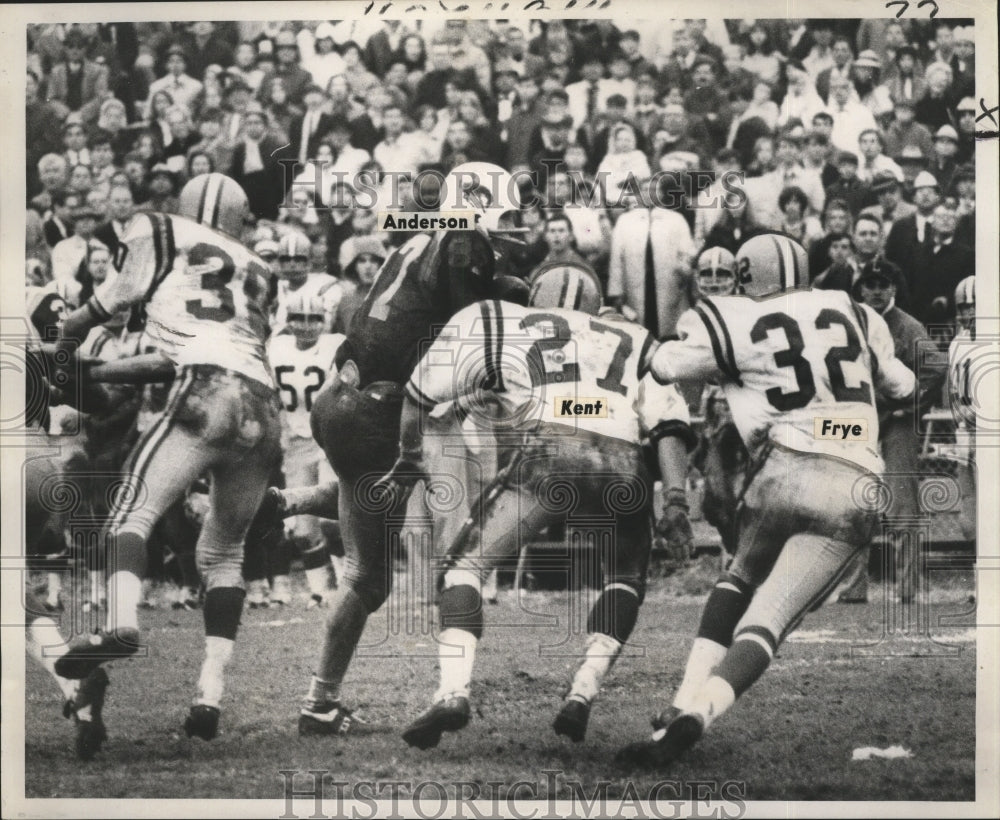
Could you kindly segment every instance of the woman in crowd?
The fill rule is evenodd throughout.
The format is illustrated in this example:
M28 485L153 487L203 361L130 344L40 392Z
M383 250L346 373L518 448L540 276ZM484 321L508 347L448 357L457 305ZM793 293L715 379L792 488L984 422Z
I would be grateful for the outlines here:
M635 131L632 125L623 121L613 127L608 152L600 162L597 171L597 178L600 184L602 177L606 202L617 202L622 187L631 173L637 181L649 176L651 172L645 153L638 150Z

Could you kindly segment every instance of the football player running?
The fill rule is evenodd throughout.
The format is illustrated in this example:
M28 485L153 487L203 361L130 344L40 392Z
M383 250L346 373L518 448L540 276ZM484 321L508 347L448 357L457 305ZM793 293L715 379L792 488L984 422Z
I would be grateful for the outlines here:
M707 297L678 321L679 340L662 344L653 357L652 374L661 381L718 378L752 462L737 517L738 547L735 559L710 594L673 707L656 719L652 739L622 748L618 760L627 765L665 766L689 748L764 673L781 642L815 602L828 594L852 556L866 544L877 519L869 501L883 467L879 454L875 388L892 401L911 398L915 382L913 373L895 358L892 339L882 317L843 292L809 289L806 252L796 241L780 235L763 235L747 240L736 255L742 296ZM822 437L823 422L849 424L849 436Z
M391 514L405 510L405 497L386 507L373 494L374 484L397 462L404 385L424 349L457 310L492 295L496 265L495 251L503 250L502 234L510 234L521 202L514 178L500 167L487 163L460 164L446 177L440 195L442 209L471 208L481 215L474 231L419 232L391 253L355 314L337 356L338 373L316 397L311 419L314 437L326 453L339 479L338 513L346 555L344 577L332 599L318 668L313 676L299 718L299 734L344 734L352 724L351 711L341 703L341 684L370 614L379 610L390 594L392 578L386 520Z
M324 332L329 316L328 307L322 295L309 296L300 290L287 295L287 323L291 333L272 337L269 347L269 357L283 405L282 422L283 470L287 486L313 486L336 479L324 453L314 439L310 427L310 415L315 397L327 381L337 373L334 358L345 335ZM327 542L318 517L304 514L293 517L291 528L302 549L302 557L310 598L309 608L324 605L331 590ZM283 574L275 574L271 603L276 602L284 591L291 589L286 566Z
M86 304L68 317L62 331L67 340L81 340L95 326L125 307L139 305L146 311L146 332L177 369L165 413L135 445L125 469L130 492L119 494L107 528L109 608L106 630L74 641L55 669L65 677L80 678L106 660L130 656L140 647L137 612L146 560L146 543L156 522L196 479L208 472L211 480L208 511L196 545L197 564L204 584L205 657L185 732L210 741L217 733L225 670L232 654L245 595L241 573L245 535L266 488L268 476L279 455L279 406L265 351L273 286L271 270L237 240L249 212L246 195L234 180L214 172L191 179L180 195L180 216L156 213L139 213L129 223L115 259L117 273L100 286Z
M962 280L956 288L955 296L957 332L950 344L948 354L948 379L949 401L952 413L958 427L956 438L957 477L963 500L959 520L963 536L970 540L976 539L976 451L975 442L977 413L980 409L973 388L975 358L982 350L975 345L976 302L975 293L975 275Z
M477 644L483 632L482 582L502 559L513 557L543 527L564 522L571 526L575 517L602 517L614 522L613 543L601 546L605 583L588 616L586 652L552 728L577 743L584 738L592 702L635 625L644 594L652 534L653 477L647 469L641 442L647 437L657 453L663 476L666 514L661 531L690 545L686 498L687 445L693 445L687 407L676 387L659 385L646 372L655 341L644 327L615 318L596 319L601 305L600 283L591 272L571 263L551 266L533 276L528 307L500 301L482 301L459 312L422 358L406 386L399 460L381 485L391 494L400 494L423 470L423 431L429 413L443 402L462 402L504 441L519 440L517 448L501 447L505 464L481 498L439 567L440 683L431 707L403 732L406 743L425 749L438 745L442 732L464 728L470 717L469 693ZM585 402L594 402L594 416L575 415Z

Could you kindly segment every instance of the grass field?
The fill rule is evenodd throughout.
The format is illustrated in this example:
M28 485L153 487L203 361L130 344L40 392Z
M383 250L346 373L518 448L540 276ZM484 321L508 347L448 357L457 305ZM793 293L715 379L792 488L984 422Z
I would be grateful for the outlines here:
M58 691L41 670L28 663L25 763L27 797L178 798L282 798L283 770L328 769L336 781L364 780L501 782L500 791L520 780L538 784L537 797L572 798L572 780L588 793L605 781L611 798L634 786L640 795L661 780L737 782L749 800L973 800L975 793L975 645L968 596L972 582L934 588L922 613L937 643L913 629L883 639L885 616L882 592L876 588L867 606L829 604L806 619L763 678L687 757L665 772L627 772L614 767L612 756L621 745L647 735L651 713L666 705L679 680L704 597L677 594L691 586L662 578L652 582L630 650L612 671L592 715L587 741L574 746L549 728L584 641L571 627L583 621L576 598L565 593L529 593L519 602L509 590L487 612L487 629L478 658L472 722L462 733L446 735L435 751L410 750L398 736L407 722L427 705L437 682L433 637L417 629L390 630L389 621L406 621L407 611L374 616L365 635L365 657L356 658L345 686L345 698L368 722L345 738L299 738L296 729L297 711L317 656L324 615L297 601L293 608L245 611L218 738L210 743L184 737L181 726L195 688L202 652L202 613L156 609L142 614L150 656L107 665L112 681L104 714L110 738L96 760L82 765L72 754L72 723L61 718ZM854 748L902 745L913 754L909 759L851 761ZM555 782L542 771L561 770Z

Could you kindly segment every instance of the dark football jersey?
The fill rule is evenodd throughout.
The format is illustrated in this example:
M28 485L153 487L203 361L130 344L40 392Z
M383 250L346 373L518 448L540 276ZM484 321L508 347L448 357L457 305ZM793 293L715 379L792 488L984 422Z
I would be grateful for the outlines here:
M488 239L477 231L443 231L435 234L421 233L414 236L391 254L382 266L364 301L356 311L347 334L347 340L338 353L337 366L350 358L357 364L362 386L378 381L406 382L427 345L433 342L448 319L462 307L482 297L482 290L493 276L494 257Z

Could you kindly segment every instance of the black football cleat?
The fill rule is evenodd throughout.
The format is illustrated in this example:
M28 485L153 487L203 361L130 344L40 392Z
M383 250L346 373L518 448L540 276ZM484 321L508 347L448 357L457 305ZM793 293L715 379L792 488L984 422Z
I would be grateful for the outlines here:
M55 671L59 676L69 679L84 679L105 661L129 657L135 653L139 647L139 631L131 628L123 628L111 633L102 631L94 634L79 636L71 641L67 652L55 661Z
M402 736L407 744L425 750L437 746L444 731L454 732L464 728L469 721L471 711L468 698L460 695L452 695L444 698L434 704L407 727Z
M202 704L196 704L191 706L189 714L184 723L184 730L188 738L197 736L206 741L214 739L218 734L218 726L220 715L220 708Z
M348 733L356 720L351 710L344 707L338 700L321 704L310 704L301 708L298 724L298 732L300 736L333 735L343 735Z
M565 700L552 725L555 734L569 737L575 744L584 741L591 708L590 704L574 697Z
M82 682L73 703L73 713L76 727L75 750L79 759L89 761L99 752L103 743L107 736L102 714L106 690L109 684L108 676L102 668L98 667L89 674ZM79 714L89 706L89 718L81 718Z
M671 764L700 739L704 732L704 722L700 715L689 713L681 713L672 719L668 726L656 730L650 740L633 743L622 748L617 754L615 760L619 765L630 768L661 769Z

